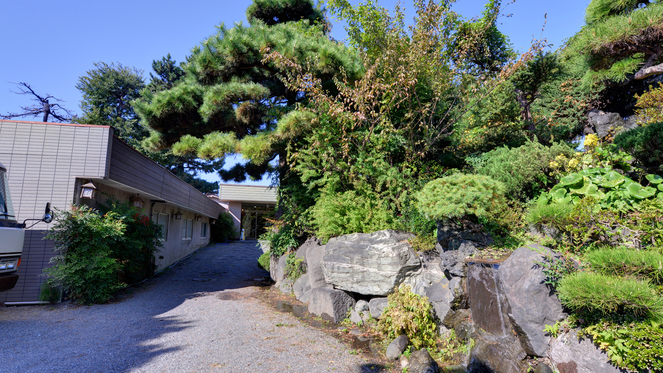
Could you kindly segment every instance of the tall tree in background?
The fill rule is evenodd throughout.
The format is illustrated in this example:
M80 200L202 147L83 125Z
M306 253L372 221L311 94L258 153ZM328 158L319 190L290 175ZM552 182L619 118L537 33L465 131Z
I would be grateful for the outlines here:
M210 162L197 159L194 154L175 155L168 149L155 151L143 146L143 142L149 135L149 131L141 122L133 107L133 101L138 98L143 90L159 91L173 86L183 75L181 68L168 56L158 60L154 60L152 65L156 75L150 74L151 80L147 86L144 82L141 71L132 67L127 67L120 64L110 64L99 62L94 64L96 68L88 71L86 75L79 78L79 82L76 86L82 94L81 108L83 112L83 116L75 120L80 123L112 126L115 130L118 137L146 156L168 169L176 175L202 192L213 192L218 190L218 183L208 182L196 177L200 172L211 173L216 172L223 166L223 162Z
M325 82L327 87L333 89L332 79L342 71L350 77L357 77L361 71L361 64L342 44L332 41L326 34L328 27L322 12L309 0L256 0L247 10L248 26L237 24L230 29L221 24L218 33L194 48L185 67L186 75L182 82L176 84L170 89L156 93L144 91L143 98L137 102L136 107L144 121L154 131L147 143L153 147L172 147L175 154L195 154L202 159L219 159L238 150L251 160L221 174L225 180L243 181L248 176L257 180L268 172L274 172L269 163L285 152L289 140L284 134L275 132L276 123L297 104L306 101L306 96L299 91L288 89L280 78L288 73L289 67L263 60L267 54L276 51L303 65L315 77ZM281 166L285 166L284 157L280 157Z
M94 62L95 69L87 71L86 75L80 77L76 87L82 94L82 100L80 105L82 112L82 116L76 120L81 123L111 126L116 129L118 137L136 149L140 149L140 142L147 137L149 133L140 123L140 119L133 109L131 102L140 96L140 92L145 88L145 84L142 71L134 68L112 63Z
M51 116L60 122L68 122L74 117L69 111L58 103L62 101L49 94L43 95L37 94L27 83L21 82L16 84L19 91L13 93L24 95L32 96L32 100L36 102L36 104L32 106L27 106L21 107L22 113L8 113L5 115L0 115L0 118L5 119L9 119L27 117L36 117L40 115L42 116L42 122L47 122Z

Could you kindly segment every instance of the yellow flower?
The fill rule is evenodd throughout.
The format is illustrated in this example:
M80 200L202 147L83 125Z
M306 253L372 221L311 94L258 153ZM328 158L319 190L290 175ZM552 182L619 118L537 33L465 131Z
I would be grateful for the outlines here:
M579 164L578 160L576 159L571 159L568 164L569 168L576 168Z
M585 140L584 142L584 146L589 148L593 148L597 146L599 138L594 134L591 134L587 135Z

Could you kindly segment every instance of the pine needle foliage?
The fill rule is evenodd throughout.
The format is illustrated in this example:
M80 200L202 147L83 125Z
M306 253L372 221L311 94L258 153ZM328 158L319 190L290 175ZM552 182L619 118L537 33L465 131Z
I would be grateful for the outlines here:
M654 250L636 250L624 247L618 248L604 248L589 252L584 258L590 263L592 269L602 274L623 277L632 276L651 281L653 283L659 285L663 285L663 254Z
M534 141L530 141L525 144L516 148L501 147L484 154L485 163L475 171L479 174L489 176L493 179L503 183L505 187L505 194L514 199L524 200L533 197L546 189L547 185L554 183L555 179L550 166L550 162L560 155L571 157L574 152L569 146L563 143L555 143L548 147Z
M487 176L479 175L456 174L434 180L428 183L424 187L417 195L418 207L429 219L444 220L455 218L465 218L473 216L479 218L489 218L491 210L498 210L500 205L504 203L504 193L505 189L504 184Z
M562 304L574 311L582 311L604 315L611 315L624 313L647 317L654 319L663 319L663 298L657 294L656 290L650 283L628 278L622 278L589 272L577 272L561 279L557 289L559 298Z

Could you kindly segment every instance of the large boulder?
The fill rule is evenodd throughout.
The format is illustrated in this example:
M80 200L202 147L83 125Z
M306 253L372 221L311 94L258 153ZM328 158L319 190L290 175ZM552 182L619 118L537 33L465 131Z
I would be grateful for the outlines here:
M325 246L313 245L307 248L306 258L307 268L307 272L310 283L311 288L324 287L328 285L325 280L324 271L323 273L322 263L325 253Z
M493 241L492 237L488 233L483 231L483 226L476 224L473 228L451 220L445 221L437 221L437 240L443 251L456 250L459 248L463 241L469 241L478 247L484 247L490 245Z
M407 241L414 236L408 233L391 230L385 230L367 234L358 233L332 238L326 245L322 266L326 283L332 283L335 288L366 295L372 295L385 296L397 288L410 273L415 272L421 267L421 261Z
M461 277L454 277L450 280L444 278L426 289L425 296L427 296L439 320L444 320L452 309L458 308L460 304L464 303L465 294L461 286Z
M544 329L546 325L553 325L566 316L557 297L544 282L545 277L541 264L544 260L544 255L553 257L554 253L550 249L536 244L519 248L512 253L510 257L499 266L498 275L503 291L506 296L511 309L510 318L526 352L530 355L545 356L551 338L545 334Z
M310 291L308 311L313 314L324 318L335 323L339 323L340 321L344 320L349 310L353 308L355 303L353 298L343 291L324 287L315 288Z
M369 301L369 310L370 314L374 319L378 319L381 317L384 310L388 305L388 298L374 298Z
M270 255L270 268L269 266L270 277L272 281L277 282L277 269L279 261L279 258L272 255Z
M443 250L439 242L436 246L440 252L440 258L441 260L440 267L442 271L450 276L463 277L467 277L467 266L465 259L475 254L478 250L473 241L460 240L456 246L455 244L456 249L452 250Z
M307 274L302 274L297 281L293 284L292 289L297 300L302 301L302 297L311 290L310 282Z
M439 366L435 360L431 357L427 349L423 349L419 350L412 353L409 361L408 372L411 373L439 373L440 371Z
M404 352L407 347L409 343L409 339L404 335L400 335L389 344L387 348L386 353L387 358L391 360L395 360Z
M483 333L479 333L474 337L475 345L470 354L470 361L468 365L468 372L477 373L491 372L508 373L519 373L527 371L527 365L524 360L527 355L516 337L508 334L498 338Z
M558 372L563 373L594 373L598 372L605 373L618 373L622 371L609 363L607 354L594 345L590 339L586 338L579 340L575 331L571 331L551 341L549 357L556 367Z
M319 247L320 245L320 241L318 238L314 237L309 237L296 251L296 257L298 258L302 258L306 260L306 256L309 249L313 247Z
M604 112L600 110L592 109L588 115L588 123L584 131L585 134L596 134L599 138L603 139L610 135L616 135L627 130L637 127L636 121L634 119L628 120L623 119L619 113L608 112Z
M275 267L275 276L273 279L276 283L277 287L287 276L286 269L288 255L282 255L278 260ZM270 263L270 270L271 268L271 261Z

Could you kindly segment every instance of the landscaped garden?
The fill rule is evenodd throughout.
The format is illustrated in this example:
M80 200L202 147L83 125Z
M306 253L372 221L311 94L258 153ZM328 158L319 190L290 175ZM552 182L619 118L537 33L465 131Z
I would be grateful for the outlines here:
M315 297L336 297L354 316L353 322L368 323L387 338L407 337L405 357L424 347L443 364L459 364L482 335L450 327L468 318L468 299L454 292L449 300L433 300L433 284L471 288L472 278L491 265L496 269L518 248L540 244L536 265L550 294L561 306L565 317L543 323L536 338L550 342L562 338L585 338L604 353L614 367L643 372L663 372L663 117L663 52L663 2L592 0L586 12L586 25L558 51L547 50L545 41L534 42L528 52L516 53L498 27L501 1L489 0L481 17L466 19L454 12L450 3L415 1L416 18L407 26L402 9L386 10L373 1L354 5L342 0L328 0L326 14L309 0L255 0L247 11L248 25L225 26L194 49L183 66L184 76L171 87L144 91L132 105L152 134L141 143L146 149L171 149L175 156L213 160L238 151L249 161L223 173L225 179L239 181L271 174L278 189L277 225L262 237L271 248L258 262L299 298L307 293L298 280L306 275L308 290L315 291L309 258L316 249L324 274ZM369 247L392 237L402 261L389 288L365 288L338 277L347 239ZM513 356L533 368L544 355L530 337ZM329 38L329 15L347 22L348 45ZM112 238L124 223L108 221L115 214L88 220ZM106 273L120 270L110 247L96 257ZM435 263L437 277L427 285L405 271L427 271L425 263ZM373 297L386 297L378 319L373 317ZM79 209L65 217L71 224L88 215ZM50 273L60 280L70 268L59 266ZM320 240L300 254L299 248L314 237ZM87 303L107 298L80 298ZM61 282L75 292L75 283ZM346 235L386 232L371 236ZM374 259L361 257L362 265ZM407 239L407 249L397 245Z

